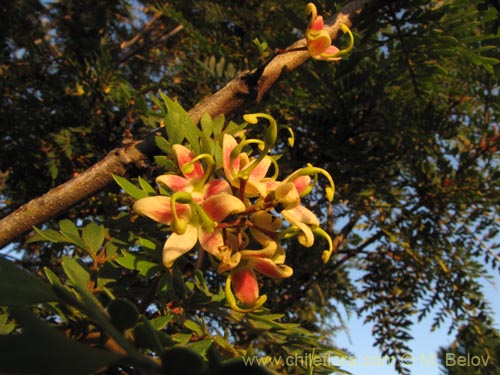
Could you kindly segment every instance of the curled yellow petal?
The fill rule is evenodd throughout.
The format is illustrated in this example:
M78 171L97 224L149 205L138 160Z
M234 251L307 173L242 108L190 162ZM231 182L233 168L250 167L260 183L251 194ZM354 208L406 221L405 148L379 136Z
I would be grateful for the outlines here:
M328 249L323 251L322 255L322 259L324 263L327 263L331 256L333 252L333 243L331 238L329 234L321 228L318 227L313 229L312 230L314 234L319 236L325 238L328 244Z

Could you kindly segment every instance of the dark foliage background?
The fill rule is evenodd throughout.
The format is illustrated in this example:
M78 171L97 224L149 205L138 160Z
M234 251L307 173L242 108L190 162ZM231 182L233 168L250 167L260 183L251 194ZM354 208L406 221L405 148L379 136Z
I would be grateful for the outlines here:
M332 331L342 325L343 309L361 314L373 328L374 341L383 355L400 356L407 352L413 317L433 316L436 327L450 317L453 329L468 323L480 337L493 312L483 296L483 280L499 270L499 84L499 5L498 1L375 1L357 22L355 50L338 64L312 61L280 81L256 108L242 108L230 118L240 123L242 113L256 110L274 115L281 123L291 125L298 136L294 149L283 145L283 175L310 162L327 169L333 175L337 189L333 206L327 206L321 199L310 201L339 248L327 266L321 263L322 244L308 250L295 243L288 247L288 262L295 270L294 278L281 281L266 280L264 287L271 312L285 313L285 322L296 322L332 341ZM307 24L302 1L255 1L80 1L42 2L35 0L6 0L0 6L0 140L0 212L3 217L22 204L87 169L120 143L127 125L127 114L133 112L132 133L138 139L158 126L157 109L150 99L160 90L187 109L214 92L240 72L259 66L275 48L284 48L300 37ZM131 223L125 209L133 200L114 186L81 204L46 227L60 228L59 221L68 218L81 226L90 222L106 225L106 240L133 244L141 235L161 244L165 237L148 221ZM22 266L36 273L47 267L64 278L61 255L81 253L77 248L62 244L25 242L32 234L13 245ZM204 311L210 326L230 328L233 345L279 354L281 342L261 338L248 326L240 326ZM133 273L117 281L127 297L145 295L155 279L135 279ZM336 1L318 1L318 8L325 16L334 14L345 3ZM179 264L179 277L188 280L194 272L189 257ZM200 314L194 301L178 301L188 317ZM211 290L216 291L221 279L207 271L205 278ZM132 172L152 181L158 168ZM269 45L269 50L259 54L254 38ZM349 269L362 270L362 278L352 279ZM395 362L398 371L407 372L401 362ZM64 323L74 331L76 322Z

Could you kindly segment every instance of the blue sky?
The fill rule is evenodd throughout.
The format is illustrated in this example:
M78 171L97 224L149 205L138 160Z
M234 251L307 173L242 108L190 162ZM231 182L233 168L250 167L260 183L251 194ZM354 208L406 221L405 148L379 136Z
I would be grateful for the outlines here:
M353 317L348 321L349 335L340 333L336 338L337 344L341 347L348 348L356 357L356 361L344 362L343 369L348 371L355 375L398 375L392 365L385 363L378 350L373 347L373 339L370 325L364 325L362 320ZM437 358L437 352L440 347L450 345L454 339L454 333L448 335L448 323L443 324L439 330L431 333L432 315L423 321L414 325L411 333L414 338L410 343L413 353L407 358L414 365L410 366L413 375L441 375L439 362ZM500 302L497 297L500 285L500 277L497 273L494 278L496 285L492 286L488 281L484 281L485 293L495 314L495 328L500 329ZM342 365L338 360L333 363Z

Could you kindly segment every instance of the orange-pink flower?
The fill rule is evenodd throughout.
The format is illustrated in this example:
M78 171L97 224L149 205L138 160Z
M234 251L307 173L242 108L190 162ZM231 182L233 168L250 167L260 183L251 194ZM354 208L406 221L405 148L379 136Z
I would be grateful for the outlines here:
M226 178L235 188L241 188L244 182L245 195L252 196L265 196L267 193L267 183L271 181L266 175L272 163L271 159L267 156L263 158L259 161L253 158L249 158L248 154L244 152L235 155L231 155L238 145L235 138L228 134L224 134L223 143L223 167Z
M173 232L166 241L163 250L163 262L166 267L171 267L176 259L191 250L199 240L203 249L216 257L220 258L220 248L225 244L221 231L216 224L232 214L244 211L246 207L243 202L231 194L231 186L224 180L213 180L207 183L203 184L206 175L202 165L188 149L180 145L174 145L174 149L183 177L174 175L165 175L157 177L157 182L164 185L173 191L172 197L155 196L139 199L134 205L134 210L138 213L163 224L170 225Z
M350 39L350 44L346 49L342 50L333 45L329 32L325 29L324 21L322 16L318 16L316 6L312 3L308 3L306 7L306 13L312 15L306 31L306 35L307 47L310 54L314 59L330 61L336 61L341 60L342 56L343 55L351 50L353 45L353 38L352 34L347 26L343 24L340 25L341 30L349 35Z
M264 295L260 296L256 271L268 277L275 278L284 278L289 277L293 274L293 270L289 266L282 264L278 264L272 259L246 255L245 259L241 261L239 265L231 271L226 282L226 297L232 309L242 312L251 311L261 306L265 301L267 297ZM241 307L237 305L234 296L242 303Z

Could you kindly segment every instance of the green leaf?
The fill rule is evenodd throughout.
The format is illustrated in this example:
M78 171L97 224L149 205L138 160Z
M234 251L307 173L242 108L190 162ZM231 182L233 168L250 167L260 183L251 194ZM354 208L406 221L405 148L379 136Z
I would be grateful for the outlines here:
M206 374L208 367L208 362L199 354L185 347L176 346L164 353L162 359L163 369L170 374L180 374L199 375Z
M457 46L458 42L458 41L455 37L447 35L438 35L436 38L436 39L440 45L440 47L444 47L444 48Z
M59 228L61 233L70 237L73 237L80 238L80 233L78 229L74 223L70 220L66 219L62 219L64 220L59 221Z
M189 349L193 350L195 352L200 355L205 356L207 351L210 347L214 341L215 340L209 339L206 339L198 341L188 344Z
M45 266L44 271L45 275L49 281L52 286L54 292L59 298L63 302L67 304L72 306L76 306L80 307L80 303L76 297L69 288L63 285L56 274Z
M362 191L357 195L364 197L369 197L374 195L376 191L375 188L369 188L367 189Z
M151 362L143 357L135 348L111 322L108 315L104 310L101 304L96 298L88 289L89 273L75 260L64 255L61 263L66 274L72 283L74 288L78 293L79 298L81 302L81 309L92 318L96 321L99 326L105 331L131 356L142 361Z
M65 273L70 281L74 284L86 289L90 281L90 275L87 269L78 261L74 259L67 256L62 256L62 266Z
M184 322L184 326L193 332L199 337L202 337L203 335L203 331L201 327L195 322L190 320L187 320Z
M29 241L31 242L42 241L47 240L51 242L58 243L67 243L72 244L84 250L89 251L89 248L85 242L81 239L79 230L73 222L67 219L64 219L59 222L60 231L56 232L55 230L49 229L43 231L36 228L33 229L38 233Z
M46 323L36 318L26 311L14 311L13 316L23 328L22 333L14 336L0 336L0 351L2 358L0 362L0 372L52 374L50 375L86 375L94 372L117 361L122 357L114 353L93 348L68 339L64 334L52 328Z
M218 346L225 350L229 352L232 352L234 349L233 345L224 337L219 334L215 334L217 335L214 338L214 340Z
M139 176L138 179L140 185L143 191L147 192L149 194L156 194L156 192L154 188L145 180Z
M154 242L148 239L142 237L138 237L138 242L140 246L149 250L156 250L157 248L157 244Z
M57 166L54 161L50 161L49 164L49 173L53 181L54 180L57 178L57 177L59 173L59 170Z
M0 305L4 306L25 305L59 300L50 285L10 262L0 256Z
M173 101L169 98L164 93L160 92L160 96L167 110L165 118L167 135L168 135L168 141L172 144L176 144L183 143L184 137L182 130L183 125L179 114L174 112L175 107Z
M200 121L201 127L203 134L209 137L212 135L213 131L213 126L212 119L208 113L204 113L201 118Z
M254 320L253 324L258 328L265 329L273 328L286 330L287 329L295 328L300 326L299 324L291 323L281 323L276 320L283 318L283 314L262 314L264 315L256 314L249 314L248 318Z
M165 120L168 137L168 141L172 144L181 144L186 138L196 155L200 153L200 143L199 141L201 133L200 129L194 124L189 115L182 107L179 103L172 100L162 92L159 93L168 111Z
M6 314L0 314L0 335L7 335L11 333L15 328L16 327L15 323L8 323L8 318L10 317Z
M134 326L132 330L135 341L135 347L153 350L157 353L155 354L160 354L164 352L163 348L174 345L176 343L165 333L154 329L153 325L143 319L143 321Z
M432 51L433 54L437 56L447 57L456 56L458 53L456 49L452 48L440 48Z
M122 271L121 267L118 266L111 262L106 262L99 268L98 273L97 284L99 288L108 284L108 283L115 282L120 279ZM108 255L107 248L106 246L106 255Z
M155 143L158 148L167 155L170 155L172 152L172 145L163 137L159 136L155 136Z
M212 128L213 138L216 139L220 136L224 127L225 123L225 115L221 114L212 119Z
M192 334L190 333L176 333L172 335L171 334L172 339L178 343L181 344L185 344L189 343L190 339L192 338Z
M148 196L148 193L142 190L124 178L116 175L112 175L117 184L128 194L132 197L136 199L138 199L143 198Z
M154 157L154 161L156 165L162 168L166 171L175 171L177 168L176 164L168 157L163 155L157 155L155 156Z
M83 228L82 233L82 238L84 242L87 246L93 253L97 253L101 248L103 244L104 240L104 225L98 225L92 222Z
M108 312L114 325L121 330L125 330L132 327L136 325L139 320L140 315L137 307L128 300L123 298L118 298L113 300L108 307Z
M144 277L148 277L162 268L159 264L147 260L142 257L138 254L122 250L121 252L122 256L115 259L114 261L123 267L132 270L139 271L139 275Z
M28 240L28 243L36 242L47 241L55 243L66 242L68 241L67 238L57 231L50 229L42 230L35 227L33 227L33 228L36 233L35 235Z
M225 58L223 57L221 57L219 61L216 65L216 72L218 77L223 77L224 70L225 66Z
M214 140L210 137L209 137L204 134L202 134L200 142L201 142L201 152L203 153L207 153L211 155L213 155L215 150L215 144Z
M159 316L150 320L149 322L153 329L154 328L156 330L163 330L166 326L171 320L172 319L172 315L166 315L162 316Z

